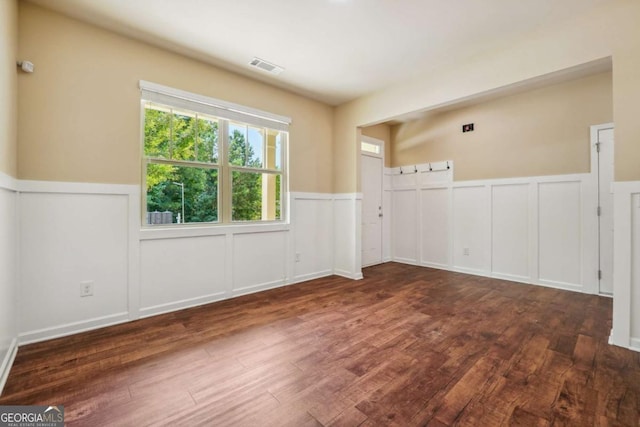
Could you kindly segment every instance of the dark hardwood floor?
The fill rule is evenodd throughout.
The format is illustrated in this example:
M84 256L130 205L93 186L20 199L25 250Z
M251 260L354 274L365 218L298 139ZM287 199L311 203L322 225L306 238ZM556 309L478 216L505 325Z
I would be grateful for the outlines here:
M612 309L610 299L418 267L391 263L364 269L365 279L357 282L334 276L20 348L0 404L64 404L68 426L217 425L228 426L372 426L376 425L483 426L515 425L640 426L640 354L607 344Z

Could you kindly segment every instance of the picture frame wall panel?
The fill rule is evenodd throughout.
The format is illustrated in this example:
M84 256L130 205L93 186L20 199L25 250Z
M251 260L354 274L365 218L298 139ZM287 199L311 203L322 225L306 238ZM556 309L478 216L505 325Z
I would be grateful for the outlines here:
M450 262L449 257L450 249L449 245L450 239L450 214L449 210L450 202L450 191L447 187L443 188L422 189L420 199L421 203L420 207L421 229L421 260L422 264L442 268L446 268Z
M576 181L544 182L538 184L538 219L539 229L538 233L539 249L538 253L539 263L539 280L544 283L579 289L582 285L582 274L581 219L582 215L581 192L581 183Z
M500 185L492 186L491 201L492 205L491 230L491 270L493 274L524 280L529 279L529 224L530 220L529 191L529 184L514 184L510 185Z
M393 208L392 215L393 253L394 259L413 264L418 263L417 248L418 241L417 232L417 190L403 190L393 192L392 203Z

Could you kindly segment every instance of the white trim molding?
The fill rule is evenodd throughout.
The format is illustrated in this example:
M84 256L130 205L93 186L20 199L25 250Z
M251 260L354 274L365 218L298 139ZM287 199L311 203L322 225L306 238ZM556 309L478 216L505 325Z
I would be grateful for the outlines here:
M0 172L0 188L5 189L11 191L18 191L19 181L15 178L2 172Z
M4 173L0 172L0 289L0 394L1 394L16 356L18 347L18 322L17 318L19 314L18 302L19 282L18 229L19 220L18 207L19 195L18 191L19 181L15 178Z
M24 345L56 338L72 335L122 323L129 321L129 314L125 312L111 315L103 316L62 325L56 325L51 327L25 332L19 334L19 341L20 345Z
M640 293L640 181L633 181L629 182L617 182L613 183L614 195L614 278L613 301L613 325L610 340L612 344L634 350L640 351L640 320L637 316L640 311L640 302L637 297Z
M7 380L18 350L18 339L14 338L11 343L0 365L0 395L2 395L2 392Z
M333 207L333 251L334 257L333 268L336 275L355 280L359 280L363 278L362 272L361 253L361 230L362 226L361 221L362 193L338 193L334 194Z
M167 104L185 108L194 109L201 112L211 114L228 119L245 121L257 125L271 127L275 129L287 131L289 125L292 121L290 117L280 115L250 107L214 98L155 83L140 80L139 85L142 93L143 99L154 102Z
M593 294L598 293L596 248L597 242L597 219L593 202L595 195L590 174L577 174L452 182L453 161L409 166L409 172L400 174L399 167L384 172L388 176L385 191L390 195L392 228L391 259L398 262ZM560 253L572 255L568 263L558 262Z
M17 189L16 205L22 214L17 239L24 261L18 267L18 288L24 303L35 304L49 291L72 302L69 309L40 312L31 316L23 310L23 318L16 333L17 344L21 345L86 331L154 315L200 305L335 274L354 279L361 279L360 259L355 255L360 244L357 224L362 195L358 193L333 194L302 192L288 193L291 205L290 223L148 229L141 226L141 186L92 183L26 181L14 180L0 175L0 182ZM77 282L95 279L95 295L89 298L79 298ZM29 255L34 251L55 254L54 261L44 262L42 257ZM170 275L175 264L187 266L188 274ZM59 242L70 245L71 251L59 251ZM256 262L256 271L246 267ZM117 271L116 280L111 280L113 271ZM98 222L91 222L98 212ZM102 250L103 241L110 247ZM80 218L82 226L75 225ZM42 233L48 236L40 241Z

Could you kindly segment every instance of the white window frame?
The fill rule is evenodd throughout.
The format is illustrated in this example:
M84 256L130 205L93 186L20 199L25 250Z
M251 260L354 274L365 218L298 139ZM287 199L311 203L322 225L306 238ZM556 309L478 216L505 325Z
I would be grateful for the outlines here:
M143 229L157 229L165 227L177 228L210 226L214 227L228 226L288 223L288 135L291 118L209 97L142 80L138 83L141 91L141 155L142 161L141 222ZM201 167L218 170L218 222L209 222L153 225L147 224L146 217L147 210L146 203L146 169L148 163L162 163L183 166ZM218 163L206 163L194 161L178 161L153 158L152 162L144 153L145 135L145 105L148 101L180 110L184 110L218 118ZM276 175L281 175L280 220L232 221L232 175L234 171ZM282 131L281 152L281 162L280 169L255 168L228 164L229 136L229 126L230 121L267 129ZM266 134L264 140L266 145Z
M360 141L360 150L361 154L369 156L374 157L384 158L384 141L364 135L362 135ZM371 151L363 149L363 144L366 144L378 147L378 153Z

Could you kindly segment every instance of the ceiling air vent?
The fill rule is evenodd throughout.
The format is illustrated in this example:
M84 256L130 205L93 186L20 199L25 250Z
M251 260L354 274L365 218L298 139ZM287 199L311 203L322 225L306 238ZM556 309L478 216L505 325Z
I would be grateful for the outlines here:
M248 64L251 66L275 75L279 75L284 69L284 68L256 57L254 57L252 61Z

